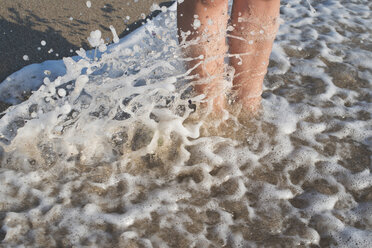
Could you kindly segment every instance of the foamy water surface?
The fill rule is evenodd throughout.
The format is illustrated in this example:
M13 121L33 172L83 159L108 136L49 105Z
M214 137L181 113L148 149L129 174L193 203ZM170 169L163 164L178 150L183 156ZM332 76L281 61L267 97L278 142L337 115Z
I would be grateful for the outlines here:
M200 103L203 97L193 95L188 84L190 76L183 66L185 62L177 42L175 5L119 43L107 48L101 44L98 32L91 35L90 42L97 44L96 61L93 52L79 51L79 57L27 67L12 75L0 85L0 100L13 104L0 119L1 158L0 177L0 242L5 248L20 245L32 247L292 247L372 247L372 186L371 165L372 123L371 119L372 51L372 2L367 0L351 1L338 0L312 1L313 12L307 1L283 0L281 8L282 23L275 43L264 88L262 109L259 115L251 117L226 112L217 119L204 114Z

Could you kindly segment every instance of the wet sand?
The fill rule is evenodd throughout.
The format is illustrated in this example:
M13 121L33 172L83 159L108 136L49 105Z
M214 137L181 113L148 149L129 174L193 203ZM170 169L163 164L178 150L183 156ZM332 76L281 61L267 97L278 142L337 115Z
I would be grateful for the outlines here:
M0 52L2 59L0 66L0 82L14 72L29 64L38 63L48 60L57 59L67 56L75 55L75 51L81 47L85 49L89 49L87 38L92 30L100 29L103 33L103 37L109 42L113 38L109 28L110 24L114 26L119 36L122 37L141 25L143 14L150 15L150 6L154 3L163 3L168 2L163 0L108 0L110 1L91 0L91 7L88 8L85 0L67 0L59 1L37 0L5 0L1 2L0 15ZM41 45L42 40L46 41L46 46ZM28 60L24 60L24 55L27 55Z

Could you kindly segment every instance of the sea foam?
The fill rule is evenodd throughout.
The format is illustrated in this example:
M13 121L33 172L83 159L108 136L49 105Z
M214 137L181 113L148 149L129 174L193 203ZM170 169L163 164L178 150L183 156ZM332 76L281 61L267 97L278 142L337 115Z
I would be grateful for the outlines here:
M118 42L113 28L115 44L99 49L104 44L98 31L93 31L89 39L95 49L91 51L79 50L76 57L29 66L10 76L0 86L0 100L13 105L0 118L1 159L0 180L0 238L3 245L12 246L183 247L295 247L369 247L372 243L371 232L372 226L371 125L371 70L369 61L372 22L369 1L342 1L312 2L311 9L306 1L284 0L281 7L282 24L275 43L265 83L261 111L257 116L247 116L226 111L222 120L203 110L203 96L197 96L190 89L192 78L184 66L185 59L177 42L175 5L168 9L153 7L162 11L160 15Z

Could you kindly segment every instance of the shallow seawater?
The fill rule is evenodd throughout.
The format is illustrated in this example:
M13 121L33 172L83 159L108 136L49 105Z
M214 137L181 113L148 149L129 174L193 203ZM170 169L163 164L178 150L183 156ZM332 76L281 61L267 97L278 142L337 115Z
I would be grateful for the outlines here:
M368 1L313 1L314 14L306 1L282 1L281 12L282 23L274 47L265 83L261 110L257 116L237 115L226 112L216 118L204 113L200 104L202 98L190 93L190 75L184 68L184 59L177 44L174 8L167 10L126 41L113 46L95 60L80 51L81 60L64 59L66 75L46 78L32 95L10 108L0 120L1 159L0 176L0 242L5 248L20 245L35 247L319 247L372 247L372 150L371 96L372 92L372 3ZM14 88L1 96L19 95Z

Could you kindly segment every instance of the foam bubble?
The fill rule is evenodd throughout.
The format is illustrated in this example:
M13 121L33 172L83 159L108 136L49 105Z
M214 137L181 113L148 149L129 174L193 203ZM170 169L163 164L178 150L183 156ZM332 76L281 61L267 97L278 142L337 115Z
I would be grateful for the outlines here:
M110 24L110 29L113 35L113 39L114 43L118 43L119 42L119 38L114 27L111 25Z
M201 24L200 20L195 18L193 23L193 27L194 29L198 29L201 25Z
M62 88L58 89L58 94L61 98L62 97L66 96L66 90Z
M89 44L93 47L98 47L103 43L103 39L101 38L102 34L100 30L96 30L91 32L89 37L88 38Z

